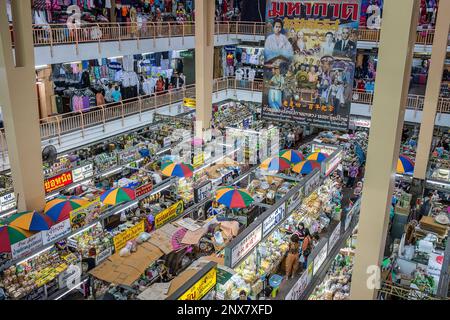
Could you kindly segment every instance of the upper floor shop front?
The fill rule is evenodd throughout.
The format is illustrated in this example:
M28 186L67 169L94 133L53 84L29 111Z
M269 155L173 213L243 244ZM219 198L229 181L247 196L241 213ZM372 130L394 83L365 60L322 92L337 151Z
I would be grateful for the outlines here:
M159 52L171 50L183 50L195 48L195 22L146 22L144 23L87 23L75 28L67 26L67 24L33 25L33 38L35 50L35 65L44 65L71 61L94 59L106 56L113 56L133 54L140 54L148 52ZM228 21L215 23L215 46L223 46L236 44L244 42L260 42L264 40L267 32L267 24L259 22ZM357 37L359 49L370 49L377 48L380 38L380 29L359 28ZM415 51L430 53L434 37L434 29L417 31ZM11 36L14 44L14 32L11 26Z

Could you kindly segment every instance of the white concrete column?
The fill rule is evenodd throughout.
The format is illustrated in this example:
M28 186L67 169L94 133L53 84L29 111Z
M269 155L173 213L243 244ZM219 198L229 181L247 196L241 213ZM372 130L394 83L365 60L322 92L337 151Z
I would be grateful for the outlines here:
M202 126L196 129L196 136L201 137L201 130L210 128L212 116L212 102L213 80L214 41L214 31L215 1L209 0L196 0L195 5L195 73L196 81L196 116L198 121L202 121Z
M409 80L418 19L419 0L385 0L378 59L378 66L374 97L372 117L369 140L364 186L358 232L358 241L352 278L351 299L361 299L370 300L376 298L376 289L379 284L379 278L376 269L381 263L384 251L396 170L396 166L399 154L400 140L404 120L409 84Z
M15 55L13 54L8 21L6 14L6 0L0 0L0 102L3 112L5 130L14 189L18 203L19 211L30 210L40 210L44 208L45 198L42 159L38 104L36 82L31 7L29 1L12 1Z
M422 114L422 120L420 128L415 164L414 177L425 181L427 172L428 162L430 154L436 115L439 100L442 77L447 50L449 30L450 20L450 0L440 0L432 49L431 62L429 67L428 78L424 101L424 108Z

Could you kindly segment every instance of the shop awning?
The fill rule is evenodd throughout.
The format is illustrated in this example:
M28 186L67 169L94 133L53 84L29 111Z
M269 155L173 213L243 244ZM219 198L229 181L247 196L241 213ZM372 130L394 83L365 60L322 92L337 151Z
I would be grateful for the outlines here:
M208 261L208 260L201 258L193 263L190 267L173 279L170 283L170 287L167 293L167 300L175 300L179 299L189 291L193 294L186 300L199 300L216 285L217 280L216 271L217 263Z
M151 238L149 239L149 243L150 243L164 252L164 254L170 254L173 250L172 241L172 237L180 228L171 223L169 223L156 230L151 234Z
M90 274L99 279L107 282L121 285L130 286L141 276L150 265L165 254L157 247L150 243L146 242L138 246L139 247L136 252L127 257L120 257L119 253L115 253L99 266L90 271Z

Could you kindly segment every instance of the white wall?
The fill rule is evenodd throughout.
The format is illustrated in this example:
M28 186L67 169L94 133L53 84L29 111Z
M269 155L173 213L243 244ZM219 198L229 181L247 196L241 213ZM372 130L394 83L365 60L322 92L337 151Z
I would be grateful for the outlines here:
M160 52L176 50L185 50L195 48L195 37L191 36L182 38L182 37L151 39L132 40L122 41L115 41L92 43L87 43L79 44L78 51L74 44L65 45L45 46L35 47L35 65L41 65L61 63L84 60L112 57L126 55L140 54L150 52ZM240 38L245 39L249 36L238 36L238 38L234 35L221 35L215 37L215 46L235 45L238 44Z

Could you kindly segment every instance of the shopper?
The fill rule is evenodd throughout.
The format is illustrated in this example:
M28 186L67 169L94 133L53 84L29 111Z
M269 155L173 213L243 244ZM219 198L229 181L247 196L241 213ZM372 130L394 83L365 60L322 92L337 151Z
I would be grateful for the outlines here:
M248 300L246 301L252 300L251 298L247 296L247 294L245 290L241 290L239 294L239 297L235 300Z
M102 298L102 300L116 300L116 297L110 292L113 291L115 288L115 284L111 283L108 288L108 289L105 293Z
M351 198L351 201L354 203L359 199L362 193L363 185L362 181L358 182L354 190L353 195Z
M120 102L122 100L122 96L118 86L115 86L114 90L111 95L114 102Z
M313 246L319 245L318 244L320 240L320 237L318 233L316 232L315 232L312 237L312 240Z
M305 228L305 237L302 243L302 249L303 265L303 269L306 269L307 265L307 261L309 254L310 256L312 244L312 240L309 229L307 228Z
M349 177L347 183L347 187L349 188L353 188L354 184L359 173L359 167L356 161L354 161L350 167L349 170Z
M97 106L101 106L106 104L105 99L105 92L103 89L99 91L96 94L96 100Z
M427 216L430 214L431 206L431 199L433 195L433 194L431 191L426 198L425 196L422 206L420 207L419 214L419 222L423 216Z
M113 97L112 99L113 85L110 83L107 88L105 95L105 101L108 103L113 103L114 101Z
M300 240L297 234L293 234L290 241L289 246L288 254L286 258L286 279L290 279L288 278L292 276L292 278L293 278L298 268L299 262L299 252L300 246L299 242Z
M160 76L156 83L156 90L155 90L157 94L162 94L163 90L164 92L165 85L164 78L161 76Z

